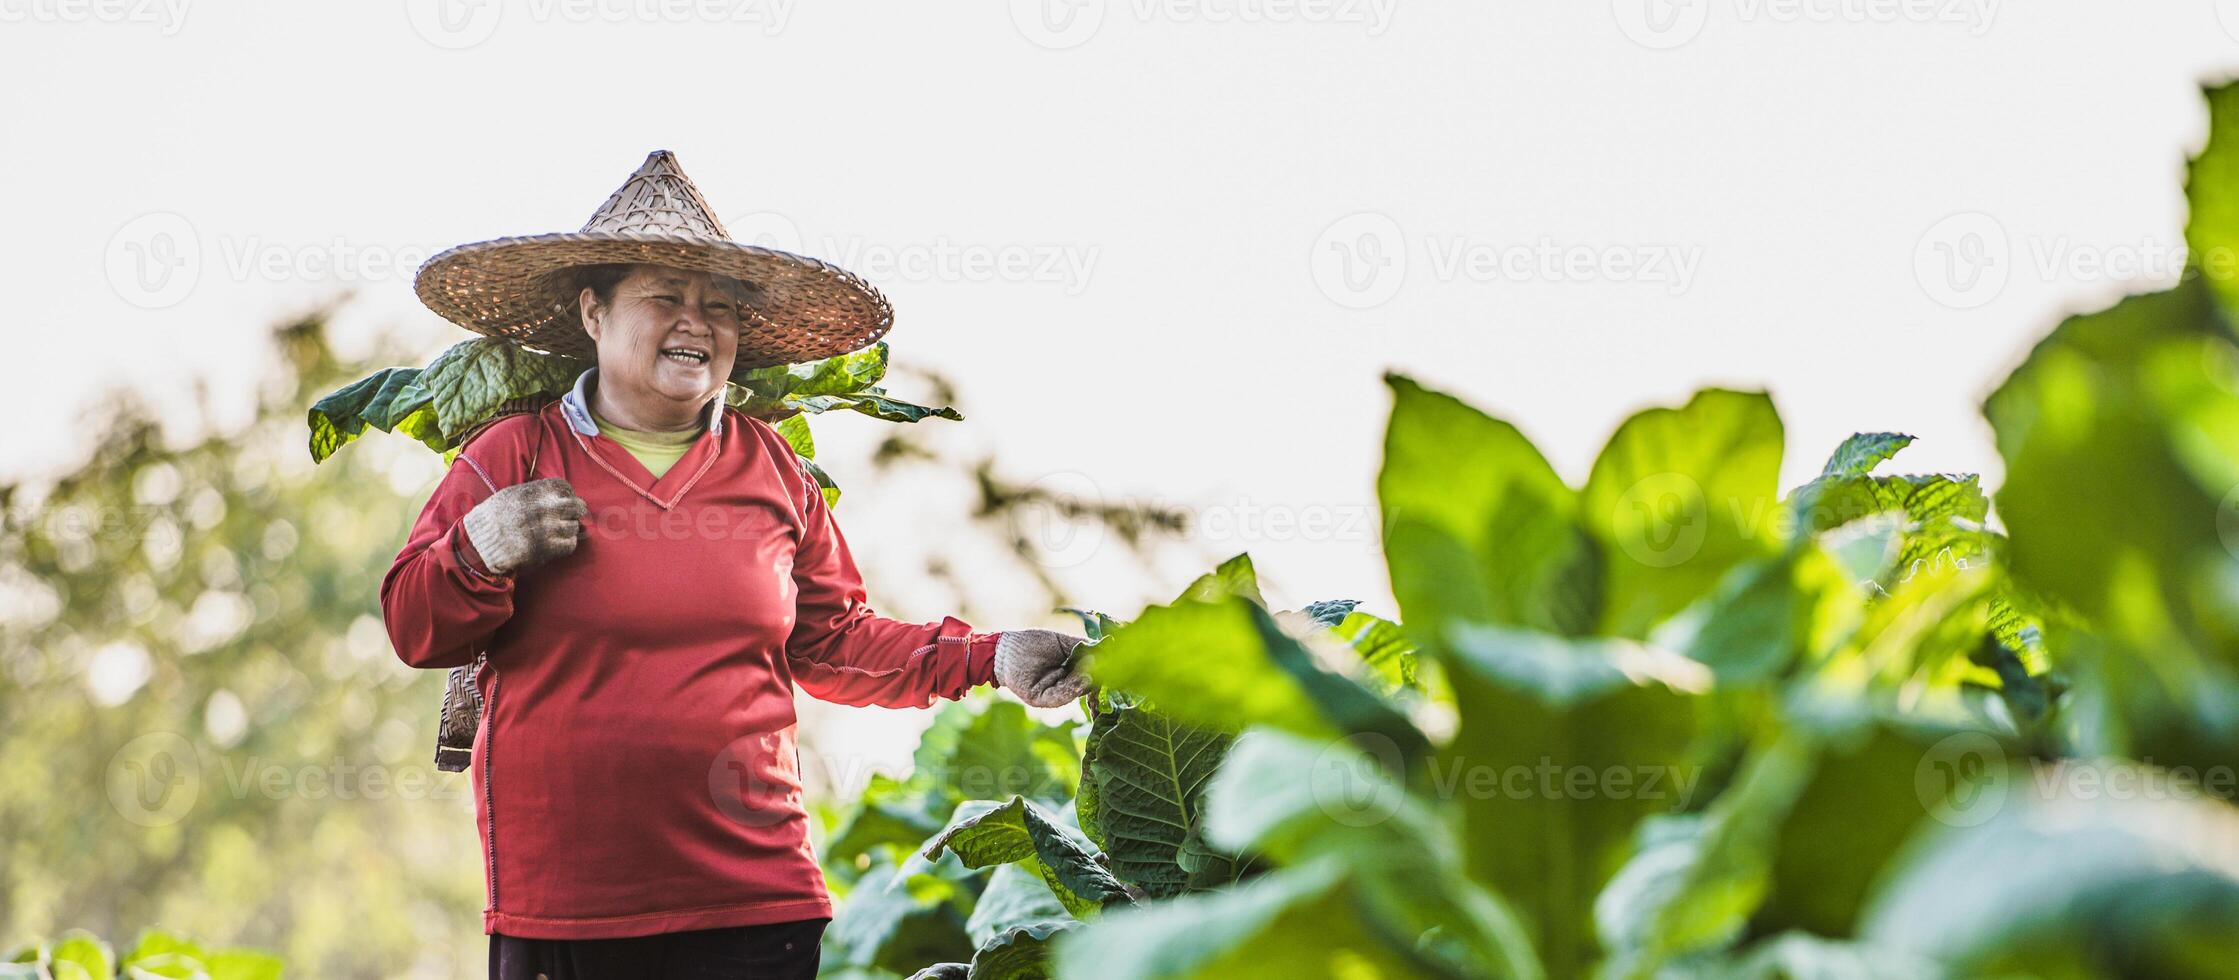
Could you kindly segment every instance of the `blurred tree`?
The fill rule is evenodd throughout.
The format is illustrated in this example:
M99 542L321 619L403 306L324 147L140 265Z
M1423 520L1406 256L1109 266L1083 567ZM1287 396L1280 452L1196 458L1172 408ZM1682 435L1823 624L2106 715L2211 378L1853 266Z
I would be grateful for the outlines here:
M0 939L85 927L118 938L152 926L277 950L299 976L462 975L481 960L479 857L465 775L435 772L427 755L442 676L402 669L389 650L376 605L378 582L416 510L415 494L441 469L438 457L398 439L315 470L303 448L302 409L309 397L356 374L363 365L339 362L315 313L275 331L281 366L258 396L255 420L240 432L212 433L206 407L187 445L166 445L155 407L125 395L87 425L88 461L47 485L0 485L6 528L0 536L0 711L10 735L0 747L0 880L5 880Z

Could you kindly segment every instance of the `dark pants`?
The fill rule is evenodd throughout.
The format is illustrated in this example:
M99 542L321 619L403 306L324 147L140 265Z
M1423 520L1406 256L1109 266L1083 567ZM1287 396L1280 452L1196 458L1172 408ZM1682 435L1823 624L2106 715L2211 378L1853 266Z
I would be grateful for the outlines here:
M492 980L811 980L818 972L820 939L829 919L820 918L783 923L679 932L620 939L564 940L529 939L493 934L489 938L489 975Z

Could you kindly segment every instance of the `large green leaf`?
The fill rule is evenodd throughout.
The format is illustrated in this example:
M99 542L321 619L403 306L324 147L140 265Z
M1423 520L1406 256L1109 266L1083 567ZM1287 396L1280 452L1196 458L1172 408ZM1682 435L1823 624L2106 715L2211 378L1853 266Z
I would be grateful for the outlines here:
M2185 190L2191 213L2186 228L2188 273L2203 279L2221 297L2226 308L2239 309L2239 85L2227 84L2205 90L2209 119L2208 142L2199 155L2189 162Z
M1772 550L1784 427L1766 395L1712 389L1698 392L1683 408L1644 410L1621 425L1603 449L1580 496L1582 521L1603 541L1606 563L1600 633L1637 638L1708 590L1734 566Z
M1188 891L1191 874L1181 863L1181 854L1195 836L1200 819L1202 791L1235 735L1187 725L1118 693L1108 691L1089 699L1092 721L1083 759L1082 821L1087 834L1103 848L1117 877L1158 899Z
M869 348L817 361L755 369L735 379L726 392L726 401L744 413L767 421L804 413L814 414L838 410L851 410L886 421L915 422L934 417L960 421L961 415L952 408L921 406L892 397L876 384L885 374L888 364L888 346L882 341Z
M423 369L391 367L328 394L309 410L310 449L315 461L323 461L371 427L407 435L442 453L455 449L466 432L510 406L533 405L564 394L590 363L571 357L537 353L502 339L479 337L452 346ZM846 409L892 422L915 422L927 418L962 419L954 409L923 406L893 398L875 384L887 371L888 349L882 341L871 348L818 361L756 369L725 387L726 402L748 414L777 424L800 414ZM805 427L780 428L804 458L814 458ZM812 464L829 502L837 502L837 487Z
M1738 567L1694 605L1661 625L1654 635L1656 644L1678 651L1709 666L1723 685L1748 685L1783 675L1797 660L1822 656L1837 639L1854 631L1863 614L1864 590L1842 562L1807 537L1775 556ZM1885 526L1874 549L1887 552L1895 530Z
M2078 761L2047 770L2013 769L2006 778L2012 790L1988 820L1941 828L1907 853L1866 913L1865 939L1937 960L1964 976L2227 977L2239 959L2239 813L2226 801L2165 792L2152 795L2110 792L2117 772L2141 786L2176 786L2168 772L2127 760Z
M2239 612L2207 582L2230 582L2239 561L2221 542L2220 504L2239 474L2239 376L2239 357L2207 286L2190 279L2168 292L2132 297L2105 311L2068 318L1990 398L1985 407L2008 471L1996 503L2011 537L2011 564L2017 580L2079 610L2140 650L2190 646L2232 662L2239 647Z
M786 412L788 401L814 395L840 395L858 392L876 385L884 376L888 367L890 351L887 342L880 341L864 349L815 361L758 368L734 376L729 401L747 414L759 417L775 416Z
M1386 378L1395 398L1377 485L1391 582L1409 631L1425 642L1435 642L1447 621L1484 621L1517 624L1563 633L1583 632L1594 620L1599 603L1598 550L1577 521L1577 499L1531 442L1510 424L1489 417L1457 400L1395 375Z
M329 394L314 404L309 411L310 451L314 462L323 462L342 447L360 436L368 426L384 431L396 431L403 419L425 409L431 397L425 389L414 385L422 369L401 367L382 370ZM445 450L439 439L431 448ZM433 410L426 410L427 419L432 423Z
M1753 928L1760 933L1799 930L1826 937L1851 937L1871 887L1910 836L1934 813L1968 820L1990 804L1983 781L1984 761L2004 757L2008 748L1991 734L1944 728L1928 729L1871 721L1860 727L1798 729L1807 739L1773 747L1755 763L1765 785L1739 808L1756 811L1748 830L1771 827L1765 897L1753 916Z
M1238 597L1215 602L1185 602L1169 606L1153 606L1096 645L1087 658L1087 667L1098 683L1147 699L1173 718L1191 724L1235 730L1253 722L1313 734L1331 731L1305 693L1273 663L1254 621L1255 604Z
M278 980L282 972L281 960L261 951L243 947L208 951L193 941L158 930L147 930L141 934L132 950L124 955L121 965L126 976L139 980L146 978L175 978L179 980Z
M1613 976L1649 976L1673 959L1722 948L1740 938L1770 886L1774 836L1811 770L1810 752L1800 739L1781 740L1754 758L1740 779L1703 813L1651 818L1641 826L1639 844L1633 856L1596 898L1596 929L1613 958L1604 971Z
M2047 599L2046 644L2077 682L2067 712L2080 745L2087 752L2151 757L2164 764L2223 765L2239 752L2239 614L2239 403L2239 350L2211 285L2190 277L2168 292L2128 298L2110 309L2066 319L1985 403L2008 474L1995 503L2010 536L2006 549L2011 575L2025 593ZM2194 196L2205 191L2196 169Z
M1037 873L1017 863L1008 863L995 868L966 922L966 931L975 946L981 946L1012 928L1047 921L1072 921L1072 916Z
M1319 666L1304 645L1284 631L1268 611L1245 598L1233 595L1212 601L1190 601L1150 609L1097 644L1087 663L1098 682L1142 697L1183 723L1229 730L1260 724L1312 737L1372 733L1391 741L1411 760L1427 748L1427 741L1400 711L1360 684Z
M1262 607L1266 605L1258 584L1256 569L1248 553L1240 553L1222 562L1212 571L1195 579L1177 598L1176 602L1215 602L1230 597L1240 597Z
M926 785L901 783L883 774L873 774L861 797L847 810L832 836L818 851L828 875L847 882L879 858L913 851L931 836L939 832L954 809L956 800L947 794L930 790Z
M1709 670L1685 657L1622 640L1575 640L1508 627L1462 625L1449 629L1447 670L1462 722L1455 739L1432 764L1430 781L1442 797L1462 799L1470 877L1513 901L1550 976L1579 976L1599 957L1590 919L1593 900L1625 859L1634 827L1643 817L1686 807L1701 782L1701 768L1686 757L1695 729L1695 693L1708 686Z
M1730 958L1687 962L1664 971L1663 975L1676 980L1939 980L1949 975L1936 963L1894 950L1862 944L1828 940L1805 933L1791 932L1768 938L1741 954Z
M1915 441L1915 437L1907 434L1884 432L1855 434L1844 441L1830 456L1821 473L1822 477L1849 476L1865 476L1880 463L1894 457L1898 452Z
M937 860L944 850L954 853L966 866L974 869L1017 862L1038 874L1065 908L1077 917L1087 917L1108 904L1129 902L1124 886L1097 861L1092 844L1076 838L1052 816L1022 796L1014 796L1002 805L973 800L960 806L948 826L928 842L921 855L926 861Z
M1398 624L1364 612L1351 611L1332 629L1333 634L1351 647L1370 670L1370 677L1385 694L1401 690L1421 690L1418 672L1419 649Z
M501 406L514 400L563 395L589 365L572 358L536 353L513 343L492 338L475 338L453 346L431 362L413 383L428 392L440 432L451 445L476 424L489 418Z
M1346 867L1334 858L1262 875L1233 887L1111 913L1088 927L1064 934L1055 943L1059 976L1105 980L1188 980L1192 978L1381 976L1400 977L1416 975L1410 965L1382 951L1385 947L1366 932L1343 888Z
M1080 769L1073 730L1076 723L1043 723L1015 701L984 697L942 709L934 725L923 734L914 757L913 782L937 788L951 800L1002 799L1019 794L1055 808L1071 798Z
M49 961L49 971L56 980L108 980L117 972L114 952L108 944L92 934L80 931L67 932L54 946Z
M841 904L824 937L825 958L831 967L877 968L901 975L930 963L968 961L974 951L964 932L964 917L958 910L954 885L933 875L904 876L892 865L878 865L863 875Z
M982 943L970 964L969 977L973 980L1045 980L1053 975L1049 959L1052 940L1059 934L1079 928L1079 923L1068 920L1045 920L1009 927Z
M1373 740L1318 742L1270 730L1253 730L1242 737L1207 791L1205 835L1216 847L1266 856L1290 866L1332 858L1346 865L1357 914L1394 953L1428 960L1441 973L1462 976L1532 976L1540 972L1525 931L1505 906L1465 877L1459 843L1429 802L1410 794L1392 762Z
M1810 517L1808 531L1823 531L1871 515L1902 510L1911 521L1920 524L1959 519L1981 524L1988 512L1988 501L1981 491L1978 477L1970 473L1886 476L1838 476L1818 478L1797 491L1794 499L1799 510Z

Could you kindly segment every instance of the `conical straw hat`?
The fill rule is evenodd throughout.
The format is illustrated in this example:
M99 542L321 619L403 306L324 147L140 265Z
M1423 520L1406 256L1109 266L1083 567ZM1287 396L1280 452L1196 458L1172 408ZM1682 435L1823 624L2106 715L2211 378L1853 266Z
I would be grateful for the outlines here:
M474 332L515 341L534 350L593 359L593 342L580 323L575 271L582 266L611 263L646 263L727 275L747 284L755 299L744 311L734 374L758 367L813 360L865 348L890 330L893 311L881 293L853 274L816 259L733 241L670 151L654 151L578 232L502 238L455 247L430 258L418 271L414 289L423 303L441 316Z

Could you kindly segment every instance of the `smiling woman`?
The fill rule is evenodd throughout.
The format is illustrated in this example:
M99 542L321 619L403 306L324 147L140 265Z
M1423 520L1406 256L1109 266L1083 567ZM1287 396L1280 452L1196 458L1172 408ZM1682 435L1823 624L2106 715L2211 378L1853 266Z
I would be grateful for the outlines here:
M596 343L601 382L591 407L598 417L622 429L644 432L683 431L697 426L708 399L719 393L735 362L743 311L753 297L751 288L731 277L661 266L607 264L584 269L578 303L585 330Z
M794 689L851 706L924 707L993 681L1037 707L1069 703L1087 687L1069 657L1078 639L1045 630L978 632L957 617L912 624L877 616L817 482L773 425L725 405L724 388L743 369L842 354L876 341L892 320L885 300L861 280L818 261L729 241L671 155L656 152L579 232L497 240L452 249L423 266L416 288L429 305L465 327L546 351L595 356L561 400L493 422L467 438L382 584L385 623L401 660L418 668L476 667L452 697L482 706L471 760L485 860L492 977L813 976L830 902L808 838L795 741Z

